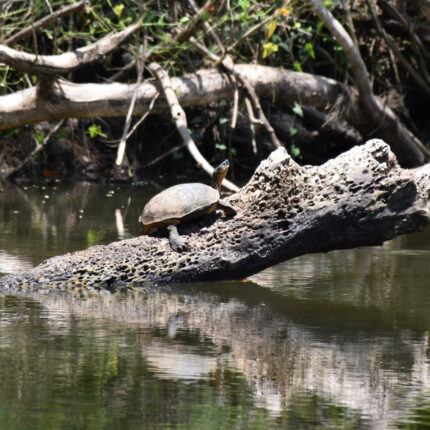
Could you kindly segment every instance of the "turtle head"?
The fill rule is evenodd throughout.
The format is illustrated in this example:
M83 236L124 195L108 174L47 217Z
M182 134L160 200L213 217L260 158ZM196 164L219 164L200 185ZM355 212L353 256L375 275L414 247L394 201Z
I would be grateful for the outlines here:
M212 186L218 190L219 191L220 191L222 182L225 177L230 166L228 159L226 159L219 165L214 169L212 176Z

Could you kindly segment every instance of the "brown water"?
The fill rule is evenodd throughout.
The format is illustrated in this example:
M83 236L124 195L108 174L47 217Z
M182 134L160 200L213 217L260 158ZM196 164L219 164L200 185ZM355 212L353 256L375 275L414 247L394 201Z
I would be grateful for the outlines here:
M304 256L276 266L252 277L248 282L233 282L179 285L142 290L129 295L94 294L84 299L66 295L22 296L0 295L0 429L144 429L391 428L424 428L430 425L430 369L429 365L430 295L430 228L424 232L400 237L382 246ZM8 187L0 196L0 272L11 273L29 268L51 256L136 235L139 228L136 221L145 201L155 190L142 187L105 186L85 183L67 184L53 182L38 186Z

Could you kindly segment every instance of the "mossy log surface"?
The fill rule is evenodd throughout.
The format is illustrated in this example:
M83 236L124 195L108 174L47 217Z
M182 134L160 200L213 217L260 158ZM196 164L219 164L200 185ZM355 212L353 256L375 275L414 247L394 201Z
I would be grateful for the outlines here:
M282 147L277 150L266 160L262 162L249 182L237 193L226 199L238 212L235 217L226 217L220 212L179 226L179 231L189 245L189 251L178 253L171 250L166 235L161 232L155 236L142 236L55 257L47 260L28 272L3 277L0 281L0 289L77 288L109 288L137 286L141 284L240 279L255 273L274 264L303 254L366 245L377 245L400 234L415 231L426 225L429 219L430 164L410 171L400 168L388 145L376 138L320 166L298 166Z

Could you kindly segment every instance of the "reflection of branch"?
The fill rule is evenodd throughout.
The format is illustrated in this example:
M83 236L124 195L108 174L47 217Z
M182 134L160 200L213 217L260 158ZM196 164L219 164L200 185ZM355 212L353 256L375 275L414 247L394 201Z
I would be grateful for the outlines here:
M170 108L171 114L180 135L187 149L198 164L211 176L214 170L214 169L199 151L188 131L186 115L183 109L179 103L176 95L172 87L170 78L165 70L158 63L151 63L148 68L152 71L159 81L163 89L165 96ZM240 189L237 186L225 179L222 184L231 191L236 192Z
M0 60L18 70L29 74L42 75L63 74L74 70L85 65L91 64L107 54L114 49L127 38L141 27L140 22L134 24L122 31L115 33L111 33L91 45L80 48L72 52L68 52L60 55L37 55L24 52L13 49L5 45L0 45Z
M49 15L44 17L30 26L22 30L6 39L5 42L6 45L11 46L20 40L29 36L34 32L49 25L57 19L76 12L88 6L88 0L83 0L79 2L62 8L54 12Z

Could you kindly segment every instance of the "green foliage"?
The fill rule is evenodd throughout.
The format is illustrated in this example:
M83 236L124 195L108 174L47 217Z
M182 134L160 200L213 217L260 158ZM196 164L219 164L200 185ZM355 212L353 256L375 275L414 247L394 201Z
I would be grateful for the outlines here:
M87 132L91 138L94 138L99 136L107 138L106 137L108 136L104 133L103 133L100 125L92 124L88 127L88 132Z
M235 63L258 63L277 67L327 76L349 84L355 84L354 76L344 53L325 25L312 10L311 2L299 0L261 2L257 0L230 0L214 11L206 10L202 17L219 37L222 47L210 35L201 22L192 35L211 52L220 57L226 50ZM146 49L155 54L156 60L166 68L171 76L179 76L185 73L208 67L209 62L188 40L174 43L178 31L193 23L196 13L188 2L173 2L176 9L177 23L166 2L138 2L134 0L90 0L88 8L70 17L61 18L30 36L19 41L14 48L43 55L61 54L91 44L113 31L119 31L141 19L142 29L131 37L116 51L106 57L103 62L67 76L71 81L102 82L109 80L124 66L121 56L126 50L134 56L142 56L146 37ZM342 0L327 0L323 3L348 31L354 33L367 68L372 75L375 94L383 94L401 86L412 88L410 75L403 68L378 33L375 25L362 25L362 16L370 17L367 2L349 2L351 10L349 16ZM29 8L24 2L7 2L0 9L0 37L3 41L50 14L50 7L56 11L65 4L59 1L34 0ZM414 69L423 77L429 76L428 63L428 47L419 47L409 30L391 36L398 45L400 51ZM38 78L20 73L5 65L0 65L0 90L2 94L12 93L38 83ZM428 19L419 8L408 5L401 9L395 5L406 20L423 26L428 25ZM89 137L94 138L106 136L99 125L92 124L88 128ZM229 127L231 109L225 114L221 102L218 107L219 114L223 113L224 122L218 121L217 126ZM122 82L136 82L135 73L129 73ZM208 126L207 118L190 126L203 128ZM292 107L298 121L302 116L299 105ZM297 134L296 126L291 126L289 135ZM198 7L206 2L198 1ZM351 18L354 28L350 28ZM384 26L382 10L381 21ZM145 78L150 76L145 71Z

